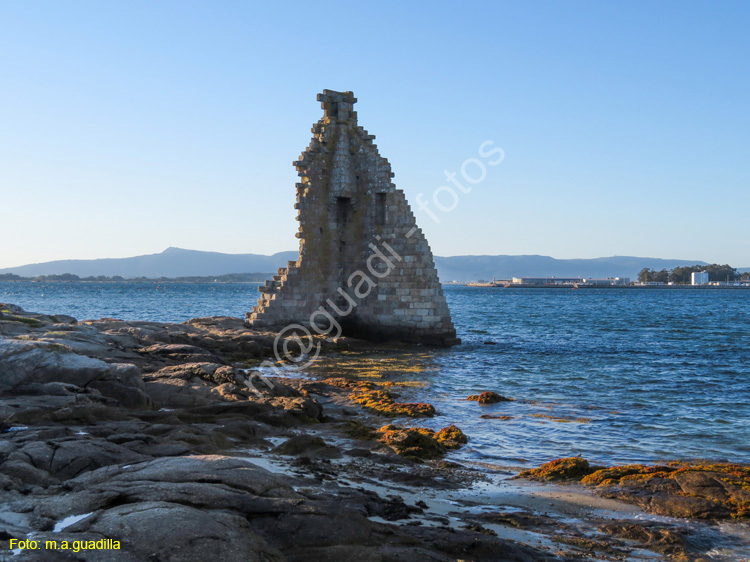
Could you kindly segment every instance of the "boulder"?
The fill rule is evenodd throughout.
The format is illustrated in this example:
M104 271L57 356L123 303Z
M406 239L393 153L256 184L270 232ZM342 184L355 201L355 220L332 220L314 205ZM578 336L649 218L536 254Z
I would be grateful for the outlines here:
M470 395L466 400L472 401L476 401L480 404L490 404L509 401L513 401L513 399L506 397L492 391L485 391L478 395Z
M12 339L0 339L0 361L3 365L3 376L0 380L0 392L24 394L24 388L51 383L67 383L82 388L92 388L113 399L128 408L143 408L150 407L150 400L145 392L140 370L132 364L113 364L74 353L62 345Z
M97 391L89 390L59 394L60 387L54 385L41 385L42 391L50 388L54 389L54 393L50 395L29 394L21 396L9 396L0 401L0 419L11 421L15 425L50 423L93 424L108 420L120 420L128 417L127 412L112 399L103 397Z
M155 344L150 346L142 348L138 350L141 354L161 359L178 363L203 362L218 362L218 358L212 353L203 348L192 345L180 344Z
M304 434L300 434L292 437L272 450L273 453L284 455L304 455L316 458L340 458L343 454L335 447L327 445L322 438Z
M377 431L379 441L390 448L398 454L416 459L427 459L438 458L442 456L446 453L446 447L441 443L435 439L435 433L425 428L404 428L393 425L387 425Z
M458 449L464 444L468 443L468 438L458 427L452 424L450 426L443 428L435 434L434 438L441 443L448 449Z
M145 390L155 404L161 407L181 408L199 406L212 404L221 399L212 392L213 386L203 381L188 381L176 378L165 378L154 380L147 377L145 383Z
M354 546L364 545L371 541L373 525L366 516L351 509L346 509L338 503L331 503L309 512L301 511L286 514L282 517L258 517L253 520L253 528L269 542L279 544L283 550L293 552L307 549L312 546L323 547L339 545Z
M187 330L185 336L190 343L210 350L217 354L224 355L235 361L242 361L262 358L269 355L273 352L274 338L268 335L263 335L247 328L243 319L230 317L211 317L209 318L198 318L187 321L184 325Z
M34 516L39 527L44 530L51 529L55 522L73 513L87 513L120 505L151 501L182 503L198 508L232 510L247 514L277 514L293 510L302 497L279 477L243 459L214 455L191 455L193 456L161 458L131 465L119 464L100 468L83 474L65 482L67 494L44 498L38 502Z
M0 309L3 313L18 314L22 314L26 311L23 308L17 305L9 303L0 303Z
M108 339L91 326L82 325L56 324L49 327L47 331L42 332L35 336L35 340L42 342L53 344L58 344L65 347L78 354L101 359L109 358L113 351L111 343Z
M160 560L172 562L193 562L197 560L219 560L223 562L284 562L285 558L279 551L271 547L253 531L247 520L238 514L208 509L200 509L176 503L150 501L114 507L74 525L68 529L68 535L78 530L121 541L121 548L131 553L139 560Z
M300 422L313 421L321 421L323 416L323 408L315 399L308 397L276 397L267 400L274 408L282 410L290 414Z
M244 401L256 397L245 384L245 377L232 367L210 362L190 362L183 364L164 367L156 372L144 376L146 392L158 405L177 408L200 406L225 401Z
M137 482L141 481L178 483L197 482L221 484L237 490L259 496L295 498L299 497L287 483L270 472L243 459L216 455L194 455L194 456L162 458L134 465L128 468L115 471L101 469L81 477L70 483L70 486L84 488L99 484L109 485L115 482Z
M524 471L518 474L515 478L526 478L544 480L557 480L572 479L579 480L597 470L592 468L587 460L579 457L569 457L554 460L544 464L540 467Z
M155 323L132 323L119 321L106 323L102 321L95 321L90 324L96 328L111 341L118 344L125 344L129 347L139 346L146 347L158 344L167 344L171 343L171 338L168 331L163 325Z
M583 484L597 487L597 492L602 496L635 504L652 513L676 517L698 519L750 518L750 466L732 463L690 463L672 462L666 465L651 466L638 464L603 467L592 466L584 459L575 457L554 460L537 468L521 472L518 476L545 480L564 479L580 480Z
M685 530L655 522L641 522L633 523L620 521L600 525L599 530L615 537L631 541L636 541L645 546L650 550L664 554L671 555L678 559L689 559L685 552L691 549L691 540Z
M115 464L126 464L143 461L147 458L126 448L102 439L82 439L70 438L66 440L39 441L27 443L10 454L6 462L1 468L5 472L5 464L10 463L15 467L19 463L25 463L38 470L44 471L53 478L61 481L73 478L82 473L98 468ZM20 475L15 473L19 479L24 480Z

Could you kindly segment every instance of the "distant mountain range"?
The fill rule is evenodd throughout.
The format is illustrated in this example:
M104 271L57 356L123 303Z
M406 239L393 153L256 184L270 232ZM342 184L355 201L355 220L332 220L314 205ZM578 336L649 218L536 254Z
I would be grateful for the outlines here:
M207 276L235 273L270 273L285 265L288 260L297 260L298 252L281 252L270 256L251 254L229 254L181 249L170 247L160 253L126 258L118 258L83 260L61 260L1 269L0 273L13 273L25 277L70 273L82 277L95 276L150 277L148 278L171 277Z
M253 254L229 254L171 248L160 253L126 258L82 260L61 260L1 269L0 274L11 273L26 277L71 273L81 277L96 276L148 277L152 278L167 277L210 276L237 273L275 273L278 268L286 266L286 262L298 259L298 253L294 251L282 252L269 256ZM645 267L659 270L688 265L708 265L702 261L697 261L619 256L591 259L557 259L547 256L531 255L468 256L434 257L442 282L506 279L516 276L535 277L629 277L635 280L639 271Z

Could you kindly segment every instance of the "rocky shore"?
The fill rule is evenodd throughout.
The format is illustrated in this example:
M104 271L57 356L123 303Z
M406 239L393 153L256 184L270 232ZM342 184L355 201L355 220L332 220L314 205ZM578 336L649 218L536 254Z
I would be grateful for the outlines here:
M688 481L705 492L709 477L720 480L727 474L674 477L677 467L666 467L658 477L672 482L630 478L628 486L645 485L618 495L622 478L639 472L612 472L588 488L576 481L595 473L589 469L564 476L565 486L509 478L512 474L500 474L501 485L483 472L449 462L445 456L471 439L448 420L439 432L403 420L439 415L430 404L401 402L399 385L335 378L323 380L272 377L269 384L254 382L251 369L272 354L275 334L247 329L240 319L223 317L195 319L179 325L106 319L80 322L71 317L30 313L8 303L0 306L0 559L110 562L219 560L223 562L416 561L677 560L738 560L747 527L681 520L690 513L661 513L669 517L643 517L647 497L686 497L679 486ZM714 520L747 516L747 493L737 469L731 482L722 484L737 510L704 512L702 517ZM99 541L100 546L118 541L119 548L77 550L60 548L62 542ZM343 339L325 345L324 353L356 348L360 343ZM39 549L10 549L11 540L37 540ZM505 398L487 395L482 399L489 403ZM46 541L55 541L57 549L45 548Z

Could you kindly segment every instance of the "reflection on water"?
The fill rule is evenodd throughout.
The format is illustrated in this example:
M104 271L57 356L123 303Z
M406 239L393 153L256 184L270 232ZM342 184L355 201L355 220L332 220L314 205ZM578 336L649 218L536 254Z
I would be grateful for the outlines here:
M363 380L380 380L398 382L407 382L418 378L425 386L430 379L430 375L438 372L439 366L430 353L420 349L416 352L412 351L386 352L382 351L374 353L359 351L345 352L319 358L309 367L305 369L304 375L324 378L331 377L342 377Z

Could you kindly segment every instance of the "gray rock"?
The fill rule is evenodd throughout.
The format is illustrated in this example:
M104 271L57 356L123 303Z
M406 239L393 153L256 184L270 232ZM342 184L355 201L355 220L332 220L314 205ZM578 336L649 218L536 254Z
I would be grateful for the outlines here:
M54 482L47 471L37 468L19 458L6 460L0 468L3 475L13 480L14 482L5 484L12 488L17 489L26 486L37 486L45 488Z
M203 348L192 345L178 344L155 344L138 350L143 354L181 363L194 362L216 362L218 358L212 353Z
M292 511L303 498L279 477L245 460L222 456L196 455L183 457L163 458L131 465L119 464L97 469L67 481L65 485L69 493L44 499L38 502L35 512L36 524L43 529L48 529L58 520L71 514L86 513L108 508L114 504L145 502L155 500L211 509L230 509L247 514L276 514Z
M349 562L382 562L386 559L381 552L382 548L351 545L339 545L335 546L319 548L314 546L310 548L304 548L294 551L285 553L289 562L328 562L342 560ZM415 560L414 555L416 549L412 548L402 554L408 554L409 558L404 557L392 558L394 560L403 560L411 562ZM442 558L436 558L434 553L430 553L432 557L424 559L433 562L440 561Z
M213 385L200 380L187 381L179 378L164 378L153 380L147 378L144 385L146 393L157 406L176 408L200 406L212 404L220 400L212 391Z
M0 393L22 393L24 387L55 382L72 384L82 388L90 387L116 400L126 407L135 408L150 407L150 400L146 393L139 369L132 364L110 364L100 360L73 353L62 345L55 344L0 338L0 362L3 366L3 375L0 379Z
M67 440L43 441L27 443L10 454L6 463L1 466L4 471L6 464L20 462L28 464L36 469L46 471L49 475L58 480L67 480L87 471L114 464L123 464L141 462L147 458L121 446L99 439L78 439L72 438Z
M56 393L52 395L35 395L13 396L0 400L0 419L8 420L17 426L32 423L52 423L93 424L108 420L121 420L127 417L126 412L112 399L102 397L97 391L90 391L61 395Z
M167 366L154 373L145 375L144 379L146 391L158 405L169 407L191 407L205 405L225 401L245 401L253 396L247 388L235 381L244 380L233 367L207 362L193 362L180 365Z
M65 324L70 324L74 325L77 324L77 319L68 315L58 314L51 317L56 323Z
M300 434L292 437L272 450L273 453L284 455L299 455L303 454L315 458L341 458L342 454L338 448L327 445L322 438L304 434Z
M320 508L310 513L301 512L287 514L283 517L266 517L253 520L253 527L272 544L282 544L285 551L296 551L314 546L323 547L341 545L356 546L367 545L372 538L374 524L363 515L350 509L342 509L341 506L329 505L324 509Z
M295 498L299 497L286 482L274 474L243 459L216 455L193 455L195 456L162 458L134 465L126 469L118 469L114 471L106 469L99 469L69 482L69 486L91 486L102 483L147 481L180 483L191 482L218 483L258 496Z
M284 562L286 558L278 551L268 546L263 539L254 533L246 519L236 514L216 510L198 509L184 505L165 502L144 502L112 508L98 514L91 523L85 520L69 529L98 534L121 542L121 548L136 555L141 560L158 560L166 562L194 562L198 560L215 560L225 562Z
M323 415L323 408L315 399L308 397L278 397L267 400L275 408L281 409L297 417L302 421L322 421Z

